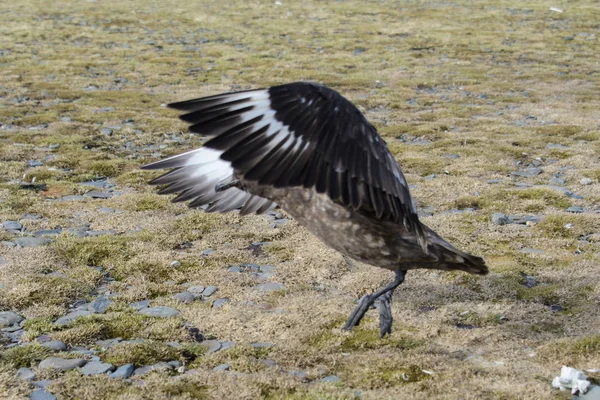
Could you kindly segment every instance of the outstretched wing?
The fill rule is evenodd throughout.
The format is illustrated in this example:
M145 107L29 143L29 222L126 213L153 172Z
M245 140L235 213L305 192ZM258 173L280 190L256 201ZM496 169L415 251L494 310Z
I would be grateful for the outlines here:
M374 128L354 105L334 90L312 83L297 82L269 88L224 94L171 104L168 106L188 112L180 118L190 123L190 131L213 137L204 146L220 152L220 160L226 161L243 180L255 181L262 185L271 185L279 188L303 186L325 194L338 203L382 220L389 220L402 224L419 238L421 245L425 248L425 237L409 192L408 186L399 166Z

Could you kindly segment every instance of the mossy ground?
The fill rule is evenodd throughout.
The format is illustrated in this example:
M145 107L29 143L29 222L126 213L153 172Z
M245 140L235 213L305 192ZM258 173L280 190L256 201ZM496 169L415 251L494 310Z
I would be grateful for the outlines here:
M600 205L600 109L598 59L600 44L597 3L590 1L552 3L565 12L553 12L545 2L526 4L518 1L396 2L373 1L323 2L308 1L202 2L161 1L48 2L25 0L0 5L0 221L18 219L26 212L43 216L40 220L22 220L28 231L89 225L93 230L114 230L116 235L80 238L63 233L49 245L36 248L0 248L8 264L0 266L0 309L16 310L27 318L25 341L45 332L74 345L112 337L149 339L151 348L124 347L102 356L119 362L134 358L140 363L183 357L161 345L168 340L186 341L183 319L218 339L236 341L241 347L195 358L196 373L180 378L151 373L143 386L69 373L55 377L51 390L61 398L274 398L311 399L369 398L563 398L549 384L564 363L584 369L600 367L600 288L600 217L594 212ZM412 271L394 297L394 336L381 342L377 338L375 312L352 334L339 329L356 298L380 286L392 277L367 265L350 266L293 222L274 229L266 218L206 214L170 202L145 183L157 174L136 169L145 162L200 146L201 138L189 134L174 113L160 104L232 90L269 86L296 80L321 81L354 101L379 130L403 168L419 206L435 212L423 221L459 247L484 257L492 272L484 278L431 271ZM35 365L45 352L35 346L2 352L0 359L0 397L23 397L32 388L13 377L17 366ZM108 313L59 328L52 323L77 299L92 299L105 273L115 279L109 286L115 297ZM258 294L250 277L226 272L226 266L244 262L277 265L276 279L289 289L283 294ZM231 299L224 308L212 309L203 304L175 305L170 298L184 281L219 286L219 296ZM182 316L158 322L142 318L127 308L128 302L146 299L178 307ZM79 183L106 176L121 195L103 200L56 201L63 196L83 194L92 189ZM538 225L491 225L493 212L543 217ZM342 378L338 384L304 383L286 371L302 369L311 381L333 374ZM542 173L525 179L510 175L540 158ZM548 182L558 172L569 190L584 197L569 197ZM256 341L276 343L265 355L247 345ZM215 365L227 362L240 374L211 372ZM247 249L254 241L269 241L260 254ZM526 288L523 274L535 276L538 286ZM587 211L577 215L564 212L572 204ZM261 358L276 360L280 368L266 368ZM442 213L457 208L477 208L467 213ZM0 240L12 240L16 235L1 231ZM43 161L43 166L29 167L27 160ZM114 213L99 213L101 206L119 210ZM540 186L519 189L518 181ZM217 252L203 257L202 250L211 247ZM173 258L182 261L179 268L169 267ZM527 248L543 250L543 254L522 252ZM591 185L579 184L584 176L593 180Z

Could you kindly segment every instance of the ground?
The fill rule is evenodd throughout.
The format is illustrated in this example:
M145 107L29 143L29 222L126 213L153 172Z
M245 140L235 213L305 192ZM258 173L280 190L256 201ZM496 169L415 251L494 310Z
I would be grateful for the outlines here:
M27 398L36 385L16 377L17 368L30 367L58 399L149 398L286 398L569 399L549 384L565 363L581 369L600 368L600 184L599 14L594 0L521 3L517 0L472 2L306 1L61 1L20 0L0 4L0 223L0 311L12 311L26 319L0 334L0 398ZM377 311L371 311L359 330L344 333L340 328L359 297L390 281L392 273L346 260L282 214L240 218L236 213L213 215L172 203L145 183L158 174L137 169L142 164L201 145L203 138L189 134L165 103L227 91L268 86L298 80L319 81L341 92L360 108L381 133L406 174L424 221L457 247L483 257L491 270L488 276L412 270L394 296L392 338L377 339ZM157 371L125 381L102 375L83 376L76 370L60 374L37 365L53 351L36 343L49 339L62 340L69 348L53 356L76 358L82 349L115 366L180 360L190 372ZM102 295L112 300L107 309L60 325L56 319ZM129 305L140 300L177 309L178 315L163 318L142 315ZM217 292L185 304L171 297L192 285L217 286ZM230 349L210 352L189 333L194 326L208 339L236 342ZM102 348L96 341L116 338L144 340ZM275 268L233 268L245 262ZM213 367L227 363L230 371L214 371Z

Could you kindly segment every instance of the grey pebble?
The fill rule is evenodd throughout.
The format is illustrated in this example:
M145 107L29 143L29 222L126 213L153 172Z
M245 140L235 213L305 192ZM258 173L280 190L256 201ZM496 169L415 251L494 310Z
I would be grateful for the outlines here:
M207 286L202 293L203 296L208 297L209 297L217 291L219 289L215 286Z
M215 252L215 250L211 248L209 248L202 251L203 256L204 255L209 255Z
M100 130L101 135L112 136L113 132L113 130L109 128L104 128Z
M255 343L250 343L250 346L254 348L270 348L275 346L275 344L266 342L253 342Z
M181 266L181 262L177 260L175 260L170 263L170 267L175 268L177 268Z
M83 196L98 199L105 199L112 198L114 194L110 193L95 191L91 191L86 193Z
M493 224L498 225L506 225L511 223L510 219L504 214L502 213L494 213L491 218Z
M166 363L174 368L178 368L182 366L183 365L181 361L177 360L172 360L174 361L170 361Z
M286 290L286 287L282 284L274 282L267 282L255 286L256 289L263 292L268 292L282 290Z
M230 370L230 364L226 363L218 365L212 369L214 370L212 371L226 371Z
M32 392L30 396L30 400L56 400L56 398L53 394L48 391L44 389L37 389L33 391Z
M196 296L188 291L183 291L185 292L178 293L172 296L173 299L182 303L191 303L195 301L196 297Z
M36 376L35 372L30 369L25 367L22 367L17 370L16 376L21 379L24 380L33 380L37 377Z
M187 291L197 296L202 295L202 294L205 289L205 287L200 285L197 285L193 286L189 286L187 289Z
M39 368L44 369L53 369L62 371L71 370L80 367L84 366L87 362L83 359L65 359L54 357L50 357L40 362Z
M55 323L59 325L68 325L72 323L75 319L81 317L88 316L92 314L90 311L86 310L78 310L70 313L57 319Z
M165 306L157 306L155 307L140 309L139 313L143 315L154 317L170 317L179 315L179 312L175 309L171 307Z
M524 248L519 251L523 253L538 254L544 254L545 252L544 250L531 248Z
M64 351L67 349L67 345L62 341L58 340L52 340L44 342L40 345L42 346L51 349L55 351Z
M308 376L308 375L305 371L299 370L292 370L288 371L288 373L289 375L298 377L299 378L303 381L307 380Z
M566 146L559 144L548 143L546 147L549 149L568 149L568 146Z
M221 344L219 341L215 340L206 340L201 343L202 346L207 347L207 353L213 353L219 351L221 348Z
M103 213L114 213L115 211L114 209L107 207L100 207L99 209L98 207L98 212Z
M3 328L11 326L16 323L18 323L25 319L24 318L14 312L10 311L3 311L1 312L0 313L0 328Z
M34 237L18 237L20 238L16 238L12 241L17 245L23 247L38 247L44 245L45 245L51 242L51 239L46 238Z
M107 311L108 307L112 304L112 300L111 300L105 296L101 295L87 306L88 310L95 313L103 313Z
M279 364L275 361L270 359L263 359L259 361L267 367L274 367L278 365Z
M73 201L84 200L85 198L84 196L78 195L68 195L60 198L60 201Z
M112 371L116 368L110 364L97 361L87 362L87 364L81 368L81 374L86 375L104 374Z
M541 221L541 217L537 216L516 216L510 215L512 216L509 216L510 221L515 224L527 224L527 222L530 222L537 223Z
M593 182L593 180L589 178L583 178L580 180L580 184L585 185L591 185Z
M128 305L136 310L142 310L140 309L148 308L150 303L150 300L142 300L140 301L131 303Z
M30 167L36 167L43 166L44 164L44 163L38 160L28 160L27 162L27 166Z
M34 382L35 386L40 388L44 389L48 386L53 382L53 380L47 379L45 380L41 380Z
M334 375L329 375L317 381L317 382L322 383L336 383L341 381L341 380L338 376Z
M6 230L16 230L18 231L22 229L22 224L17 221L4 221L3 224L3 228Z
M135 368L134 369L134 364L126 364L121 366L118 369L109 375L112 378L119 378L126 379L130 377L133 373Z
M61 228L58 228L54 229L45 229L34 231L33 234L35 237L50 236L56 236L62 233L63 230Z
M490 184L494 184L501 183L502 181L502 179L491 179L486 181L488 182L486 183Z
M550 178L549 183L553 185L558 185L560 186L565 185L565 181L562 179L554 176Z
M101 348L108 349L114 346L122 341L122 338L113 338L111 339L103 340L99 340L94 343Z
M146 374L153 370L153 366L151 365L149 366L145 366L137 368L133 371L133 376L141 376Z
M231 341L222 341L220 350L224 351L229 349L235 345L235 342Z
M571 206L566 209L567 212L576 213L582 213L584 212L584 208L579 206Z
M227 298L221 298L216 300L212 303L212 307L215 308L220 308L224 306L225 304L229 303L229 299Z

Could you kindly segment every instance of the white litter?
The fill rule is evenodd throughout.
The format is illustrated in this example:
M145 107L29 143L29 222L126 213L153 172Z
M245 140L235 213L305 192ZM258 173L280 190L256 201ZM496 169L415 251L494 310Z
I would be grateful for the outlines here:
M559 389L563 391L570 389L572 394L584 394L588 389L591 383L587 380L587 376L583 372L571 367L564 366L561 368L561 372L560 376L555 377L552 382L552 386Z
M554 7L550 7L550 10L556 12L562 13L563 11L564 10Z

